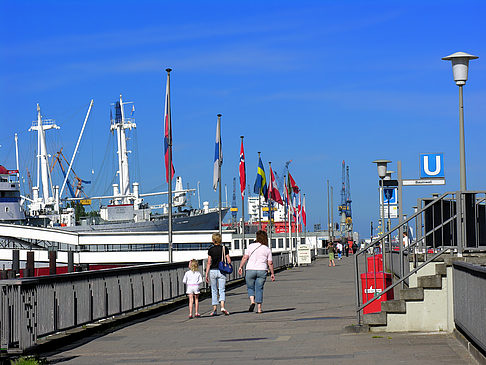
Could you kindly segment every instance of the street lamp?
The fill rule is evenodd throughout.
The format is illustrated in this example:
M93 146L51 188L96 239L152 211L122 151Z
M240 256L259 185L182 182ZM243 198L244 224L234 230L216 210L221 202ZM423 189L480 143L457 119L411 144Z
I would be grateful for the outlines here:
M390 198L387 197L387 229L388 231L391 227L390 207ZM388 171L387 169L386 174L386 175L383 180L391 180L391 178L392 174L396 171ZM383 197L385 197L385 195L383 192Z
M383 229L384 223L383 225L384 219L384 204L382 204L383 184L383 180L386 176L387 168L387 164L391 162L390 160L381 159L373 161L374 164L376 162L378 175L380 179L380 188L381 186L380 193L380 201L379 199L381 211L382 227Z
M459 86L459 107L460 129L460 188L462 192L467 191L466 182L466 174L465 151L464 126L463 96L463 90L462 88L466 83L468 75L468 70L469 60L476 59L479 57L462 52L458 52L442 58L442 60L452 61L453 76L457 86Z

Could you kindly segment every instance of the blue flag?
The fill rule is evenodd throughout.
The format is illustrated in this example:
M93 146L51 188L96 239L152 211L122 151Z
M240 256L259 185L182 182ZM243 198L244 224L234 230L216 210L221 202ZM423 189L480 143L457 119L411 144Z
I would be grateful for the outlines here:
M268 193L264 168L261 158L259 158L259 162L257 170L257 175L254 187L254 193L259 195L263 195L266 201Z

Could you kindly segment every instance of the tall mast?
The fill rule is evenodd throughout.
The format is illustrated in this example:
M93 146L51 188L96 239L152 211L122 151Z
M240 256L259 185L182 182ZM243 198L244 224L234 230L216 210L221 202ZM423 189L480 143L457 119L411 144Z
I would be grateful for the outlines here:
M44 206L49 203L50 198L49 189L50 185L48 159L45 135L45 131L51 129L59 129L55 122L51 121L42 120L39 103L37 106L37 121L33 123L32 127L28 130L31 131L36 130L38 137L37 169L37 188L39 189L42 183L42 202ZM45 125L44 122L48 122Z
M129 203L129 199L126 195L130 195L130 184L129 175L128 154L126 140L127 140L125 130L128 129L136 128L136 124L130 119L125 120L124 105L121 93L119 102L115 103L115 119L111 121L110 131L116 130L117 136L118 152L117 150L119 166L118 172L119 176L119 195L125 195L122 199L123 203Z

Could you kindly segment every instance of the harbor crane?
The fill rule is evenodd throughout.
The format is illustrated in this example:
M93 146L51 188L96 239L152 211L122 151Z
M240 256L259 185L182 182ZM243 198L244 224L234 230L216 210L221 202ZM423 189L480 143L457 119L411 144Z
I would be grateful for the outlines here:
M90 184L92 181L87 181L80 178L76 174L72 168L71 172L76 182L71 183L68 178L67 185L70 192L72 198L78 198L81 194L86 197L86 194L84 193L82 184ZM51 174L56 164L58 164L65 179L66 176L66 170L63 164L63 160L69 167L69 163L67 159L64 155L61 147L61 150L57 152L55 156L53 157L53 161L50 170ZM74 192L74 188L76 189Z
M353 227L352 223L351 196L350 186L349 171L349 166L346 166L344 159L342 162L342 177L341 198L341 202L338 208L341 217L340 224L340 229L341 237L346 238L348 241L352 239L352 233Z

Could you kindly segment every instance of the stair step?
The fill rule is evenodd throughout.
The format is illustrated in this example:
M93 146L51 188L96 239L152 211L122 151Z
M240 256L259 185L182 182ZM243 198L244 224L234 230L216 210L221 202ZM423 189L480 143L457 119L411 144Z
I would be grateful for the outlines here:
M381 311L383 312L374 313L364 314L363 319L363 323L370 326L386 326L387 322L387 316L386 312Z
M381 308L383 312L392 313L406 313L406 304L405 300L389 300L381 303Z
M400 289L399 292L399 297L401 300L410 301L419 301L424 300L424 290L421 286L417 288L412 288Z
M436 264L435 268L436 272L437 275L446 276L447 274L447 265L444 263L440 264Z
M426 276L422 276L417 278L417 286L420 287L428 289L441 289L442 287L442 279L441 275L430 275Z

